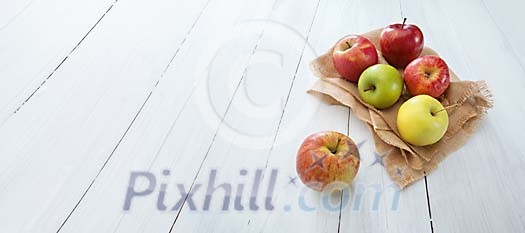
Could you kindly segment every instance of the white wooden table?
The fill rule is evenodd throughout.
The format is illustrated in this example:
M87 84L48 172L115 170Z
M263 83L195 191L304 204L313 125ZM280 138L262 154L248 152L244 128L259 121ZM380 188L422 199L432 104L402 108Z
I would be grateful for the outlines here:
M0 232L332 232L525 232L525 147L523 142L525 111L525 48L520 46L525 40L523 1L469 0L462 1L372 0L268 0L116 0L1 0L0 9ZM375 157L372 138L364 124L343 107L326 105L304 92L315 79L308 69L308 62L345 34L360 33L399 21L404 17L421 27L427 44L437 50L462 79L487 80L497 101L476 133L463 148L447 158L436 171L402 191L396 189ZM361 143L362 164L348 203L332 195L327 202L318 194L308 192L295 176L295 152L305 136L321 130L340 130ZM205 210L206 190L214 176L215 185L224 184L213 193L209 209ZM258 176L261 180L255 210L248 204ZM145 195L132 197L128 211L125 204L128 187ZM228 210L221 209L228 184L232 191ZM264 203L269 188L274 209L270 211ZM239 192L244 210L235 209L235 198ZM181 208L171 209L180 200Z

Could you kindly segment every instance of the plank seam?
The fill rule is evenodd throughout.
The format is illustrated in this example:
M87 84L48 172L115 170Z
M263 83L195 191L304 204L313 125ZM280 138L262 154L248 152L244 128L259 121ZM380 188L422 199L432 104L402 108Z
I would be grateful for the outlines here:
M295 80L297 76L298 70L302 61L303 55L304 57L304 52L308 43L309 36L313 27L313 25L317 16L321 0L318 0L313 18L306 36L305 38L305 42L300 56L293 76L291 85L288 92L286 100L285 100L281 114L275 134L274 138L266 159L264 171L268 169L269 159L274 148L275 144L285 112L294 84ZM262 227L265 227L267 223L268 219L267 217ZM263 172L262 176L264 177L264 172Z
M190 186L189 192L190 194L199 175L213 145L217 135L221 128L228 113L232 103L235 98L236 94L246 75L247 71L247 67L246 67L234 91L233 96L230 100L226 108L224 115L222 116L220 124L215 133L204 157L197 171L195 178ZM300 64L307 44L309 34L310 34L313 24L317 15L320 0L319 0L317 4L314 17L310 25L308 33L302 51L301 55L299 59L298 64L295 71L290 89L284 105L279 124L280 125L282 118L284 114L284 110L289 99L290 95L298 70ZM186 195L180 209L179 209L171 227L169 231L171 233L175 225L186 202L188 195ZM255 45L252 51L251 58L253 56L257 49L264 33L264 27L263 30L259 36L258 40ZM272 12L269 13L271 14L276 7L278 0L277 0L272 8ZM275 137L274 142L275 144Z
M166 67L163 71L160 77L156 82L154 86L137 112L125 131L100 169L80 198L56 232L56 233L60 232L60 231L72 215L82 201L93 185L114 154L124 139L138 117L146 105L153 93L155 89L164 75L174 58L178 53L186 40L186 39L191 33L195 27L196 23L200 19L211 0L208 0L206 4L201 11L187 33L172 57ZM113 4L108 10L112 8ZM118 1L116 0L115 3Z
M279 133L282 122L291 93L296 79L299 68L302 62L302 57L303 59L305 49L308 44L308 40L314 23L318 13L320 2L322 0L318 0L317 5L315 11L315 13L306 36L304 45L303 46L296 68L292 79L291 85L287 94L280 117L272 144L269 151L267 159L265 165L265 170L268 166L269 161L269 157L273 150L274 149L276 140Z
M431 207L428 188L427 176L425 174L424 178L425 184L426 197L428 210L429 215L429 219L431 230L432 233L434 233L433 222L432 218Z
M345 190L341 190L340 204L339 209L338 224L337 229L337 233L340 233L341 225L342 208L343 199L344 191Z
M211 142L208 148L200 165L189 189L188 193L185 197L181 206L178 211L172 224L170 228L169 233L171 233L177 221L180 216L182 209L183 209L188 197L192 190L198 177L215 141L216 137L222 126L233 101L239 88L247 73L248 66L247 68L246 66L241 77L228 104L217 129L215 132ZM264 26L261 32L256 43L253 48L250 57L251 59L254 55L264 34L265 28L264 30ZM278 0L276 0L273 5L270 14L269 19L273 11L276 7Z
M170 136L173 131L175 125L178 120L186 108L189 102L193 96L195 88L195 86L193 86L191 90L189 95L184 102L184 103L177 115L175 119L170 126L170 128L165 136L164 135L163 141L158 149L154 158L151 165L155 162L165 145L169 136ZM276 5L275 4L279 1L277 0L272 8L273 9L275 9ZM165 72L167 72L169 65L165 68ZM170 62L171 63L175 57L176 56L173 56Z
M84 192L79 200L63 222L57 231L57 233L61 230L70 217L77 208L87 193L91 188L94 183L113 155L125 137L123 135L119 140L117 144L112 151L110 155L106 160L94 178L91 182L88 187ZM129 125L124 134L125 136L137 118L140 112L143 108L144 107L146 102L144 102L139 111L134 117L131 124ZM151 95L151 93L150 92L150 95L146 98L149 99Z
M342 208L343 200L344 190L341 190L341 194L340 205L339 211L338 224L337 233L340 233L341 226L342 212ZM352 109L348 108L347 123L347 131L346 133L348 137L350 134L350 126L351 114L351 110ZM351 195L351 194L352 193L348 194Z
M0 27L0 31L4 30L6 28L13 22L23 13L36 1L34 0L30 0L23 8L12 17L8 20L6 21L8 22L1 26Z
M47 82L54 74L65 62L76 50L80 45L88 36L94 29L110 11L113 7L119 0L115 0L104 13L97 21L88 31L77 43L62 60L52 71L40 84L25 100L21 103L11 115L11 116L15 114L20 111L20 110ZM10 116L4 121L5 122Z

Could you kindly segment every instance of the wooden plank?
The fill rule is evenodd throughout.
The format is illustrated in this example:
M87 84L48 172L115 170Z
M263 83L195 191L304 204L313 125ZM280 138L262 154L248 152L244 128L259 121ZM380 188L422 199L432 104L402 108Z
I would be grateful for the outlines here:
M250 19L266 19L273 7L273 1L254 1L231 0L227 1L212 1L181 50L141 113L107 165L60 232L104 232L108 231L121 232L139 231L148 232L168 232L177 214L177 210L170 210L179 198L177 187L174 183L183 183L189 187L214 137L219 124L211 125L206 123L206 116L202 115L194 92L200 76L196 75L198 69L206 69L208 59L217 56L209 47L216 40L223 42L224 32L240 32L235 29ZM169 183L165 202L169 209L162 211L157 209L156 203L159 187L149 196L133 200L130 211L122 211L131 171L151 171L161 181ZM251 55L262 30L262 25L254 24L241 28L249 31L245 38L238 38L222 45L218 60L233 62L227 58L236 57L240 62L240 66L245 66ZM163 178L162 170L168 169L172 172L170 178ZM243 69L237 73L233 72L230 77L240 79Z
M132 0L119 2L70 57L54 75L26 105L22 110L4 124L0 133L0 153L2 157L0 182L2 189L0 193L0 218L10 220L0 226L0 232L55 232L74 208L81 197L103 167L137 115L180 45L184 42L206 5L206 1L159 1L155 3Z
M451 1L433 2L403 1L403 11L411 20L422 26L428 42L445 58L451 68L455 70L462 79L473 80L487 80L496 100L495 107L491 109L477 131L465 146L447 158L436 171L428 176L428 191L435 232L523 232L525 228L525 221L522 216L525 205L520 196L525 190L525 185L520 180L525 174L522 168L525 164L525 148L520 139L525 126L520 123L525 116L522 110L523 106L515 104L519 99L525 85L522 55L517 39L525 37L522 30L510 30L508 25L502 25L509 20L516 19L520 22L524 20L523 14L517 14L510 16L499 7L492 9L493 3L487 7L483 1ZM517 6L513 4L506 6L511 8ZM510 35L507 38L503 30Z
M67 58L88 35L91 30L114 4L114 0L74 1L66 0L23 0L21 1L3 1L0 5L0 78L3 82L0 86L0 126L18 109Z

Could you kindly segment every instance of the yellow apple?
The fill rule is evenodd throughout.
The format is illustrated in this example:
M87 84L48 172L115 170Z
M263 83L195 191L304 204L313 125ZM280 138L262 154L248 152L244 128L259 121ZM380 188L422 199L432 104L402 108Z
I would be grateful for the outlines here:
M401 105L398 111L397 120L397 126L402 138L409 143L416 146L424 146L433 144L439 141L444 135L448 127L448 114L441 103L434 98L428 95L418 95L411 98Z

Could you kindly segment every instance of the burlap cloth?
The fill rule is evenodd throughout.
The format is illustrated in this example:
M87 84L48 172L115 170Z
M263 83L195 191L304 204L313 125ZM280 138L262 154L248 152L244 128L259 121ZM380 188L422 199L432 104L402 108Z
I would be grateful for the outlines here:
M492 94L489 90L485 81L461 81L450 68L451 83L444 95L438 99L445 107L457 104L456 106L447 110L449 117L449 125L446 133L440 141L432 145L420 147L411 145L400 138L396 124L397 112L401 104L410 97L405 91L400 99L395 105L383 110L379 110L363 102L359 96L357 85L341 79L334 67L332 59L333 46L329 51L312 61L311 69L316 76L320 78L308 92L322 98L329 103L348 106L359 119L367 123L373 135L377 153L381 155L386 172L390 177L401 189L421 178L436 168L439 163L449 154L460 148L475 131L486 111L493 106ZM363 35L375 44L376 48L380 50L379 41L381 29L377 29L364 34ZM432 49L425 47L421 55L438 55ZM379 50L380 63L386 63Z

